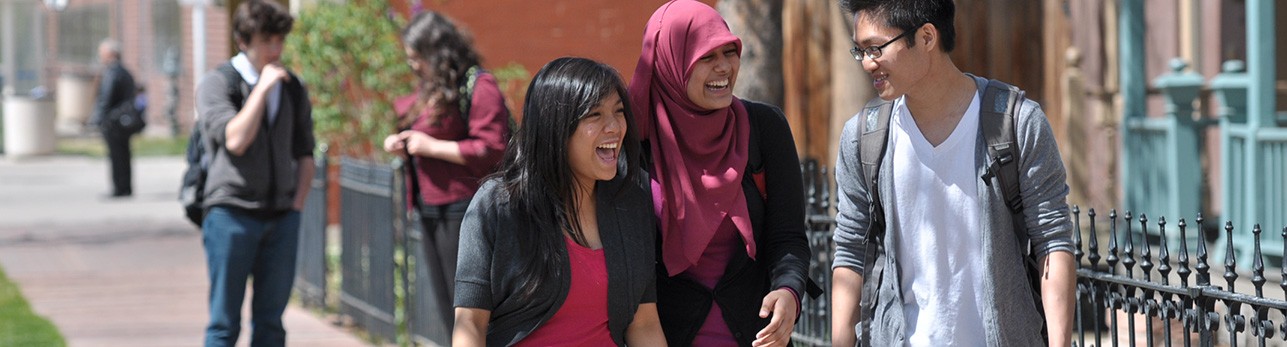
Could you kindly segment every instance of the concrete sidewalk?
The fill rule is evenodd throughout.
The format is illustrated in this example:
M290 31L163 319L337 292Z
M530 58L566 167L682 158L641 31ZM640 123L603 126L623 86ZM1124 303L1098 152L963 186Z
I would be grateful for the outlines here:
M16 161L0 159L0 266L16 282L37 313L50 319L61 331L70 346L201 346L208 313L206 306L208 283L200 232L183 217L176 193L185 165L181 157L141 158L134 159L134 197L115 201L101 197L109 190L107 160L100 158L54 156ZM284 314L289 346L368 346L351 333L294 304ZM248 345L248 325L237 345Z

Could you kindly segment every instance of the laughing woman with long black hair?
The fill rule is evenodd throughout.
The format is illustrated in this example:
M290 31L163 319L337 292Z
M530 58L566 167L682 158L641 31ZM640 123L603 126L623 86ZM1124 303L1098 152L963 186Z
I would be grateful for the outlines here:
M615 345L648 346L665 345L657 314L654 269L655 224L650 200L639 165L639 151L625 86L613 68L585 58L559 58L544 66L530 83L522 123L498 173L483 184L467 211L462 229L456 281L454 346L538 346L561 345L592 346Z

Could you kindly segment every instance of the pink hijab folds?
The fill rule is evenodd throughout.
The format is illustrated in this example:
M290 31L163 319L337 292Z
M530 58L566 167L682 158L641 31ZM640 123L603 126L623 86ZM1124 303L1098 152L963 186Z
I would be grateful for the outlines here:
M756 249L745 197L741 184L748 159L749 121L744 105L736 97L729 108L705 111L689 100L686 90L691 68L702 55L729 43L734 43L741 54L741 40L732 34L723 18L711 7L693 0L675 0L662 5L647 22L641 54L629 90L642 137L649 140L654 163L653 178L660 186L659 223L662 239L662 260L671 276L681 273L697 263L721 224L732 222L746 245L747 254L754 259Z

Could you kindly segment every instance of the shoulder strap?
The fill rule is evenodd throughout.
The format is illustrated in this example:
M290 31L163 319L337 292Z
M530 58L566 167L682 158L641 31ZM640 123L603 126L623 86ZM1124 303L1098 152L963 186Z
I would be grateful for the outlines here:
M980 125L987 144L990 160L985 174L981 177L984 183L990 185L994 177L999 185L1007 206L1010 211L1013 228L1023 259L1025 271L1031 288L1034 305L1040 315L1044 317L1044 308L1040 296L1040 270L1031 247L1024 222L1023 205L1020 186L1019 157L1016 116L1024 97L1024 92L1017 87L990 78L984 91L980 111ZM1048 336L1048 326L1043 318L1041 332L1043 339Z
M875 271L878 248L882 246L885 229L884 212L877 184L880 166L886 149L890 120L893 110L893 102L874 97L864 108L858 116L862 117L860 137L858 144L858 151L861 162L863 180L867 185L871 200L868 207L868 214L870 222L863 244L863 267L861 275L863 279L860 301L860 321L857 331L859 346L870 346L871 321L875 311L875 304L881 280L881 272Z
M877 179L879 168L885 152L888 136L889 124L893 109L893 102L875 98L864 107L862 114L863 119L859 144L859 152L864 180L867 184L872 195L879 195L875 185Z
M1014 86L995 80L989 80L981 101L980 114L980 125L988 147L989 163L985 174L981 177L984 183L991 186L991 178L995 177L1002 190L1007 206L1013 214L1020 214L1023 209L1019 186L1018 147L1014 115L1023 97L1023 91Z
M472 98L477 79L482 70L480 66L475 65L467 70L465 83L459 88L459 97L458 101L461 116L468 122L470 115L469 113L471 108Z
M223 74L227 83L228 90L228 94L236 109L240 110L243 106L246 98L249 94L246 90L240 73L229 63L225 63L218 66L216 70Z

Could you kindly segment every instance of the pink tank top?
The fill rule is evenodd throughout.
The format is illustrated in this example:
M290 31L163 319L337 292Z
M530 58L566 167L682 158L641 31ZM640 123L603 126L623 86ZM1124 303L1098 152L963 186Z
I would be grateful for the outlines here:
M571 285L565 301L555 314L529 335L518 342L515 346L608 346L615 345L608 327L608 279L605 258L603 249L594 250L578 245L569 238L564 237L571 266Z

